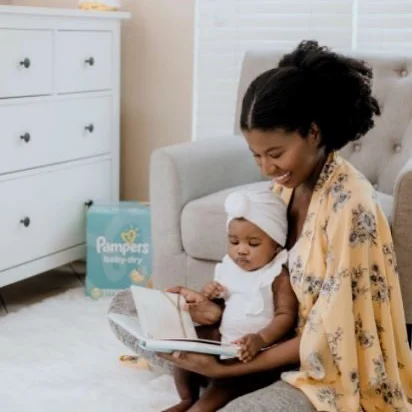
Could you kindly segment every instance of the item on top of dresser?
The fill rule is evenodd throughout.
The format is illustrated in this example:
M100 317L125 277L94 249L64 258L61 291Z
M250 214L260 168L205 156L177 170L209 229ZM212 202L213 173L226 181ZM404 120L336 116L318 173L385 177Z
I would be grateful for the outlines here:
M116 11L120 9L121 7L121 1L119 0L79 0L78 3L80 9L86 10L109 11Z
M151 287L151 244L150 211L148 204L136 202L115 202L107 204L92 204L87 213L87 259L86 282L86 293L94 299L115 294L120 289L125 289L133 285Z

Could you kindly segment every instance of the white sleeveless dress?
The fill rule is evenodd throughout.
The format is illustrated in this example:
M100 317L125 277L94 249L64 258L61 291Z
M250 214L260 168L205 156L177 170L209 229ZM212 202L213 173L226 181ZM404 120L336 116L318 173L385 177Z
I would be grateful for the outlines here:
M288 252L284 249L269 263L262 268L254 271L246 271L242 269L227 255L223 258L222 263L217 264L215 270L215 280L224 286L228 292L225 298L225 307L220 328L221 340L222 344L229 344L247 334L252 333L256 333L268 325L272 320L274 316L274 309L272 285L275 278L281 273L283 265L287 263L288 259Z

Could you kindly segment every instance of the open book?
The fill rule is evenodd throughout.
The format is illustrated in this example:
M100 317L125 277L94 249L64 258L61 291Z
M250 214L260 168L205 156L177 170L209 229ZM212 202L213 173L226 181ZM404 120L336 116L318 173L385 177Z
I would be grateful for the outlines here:
M137 286L131 286L131 291L136 308L138 316L130 316L112 313L108 315L110 319L137 339L139 346L143 349L150 351L170 353L176 351L196 352L217 355L221 355L225 357L235 357L238 350L237 346L224 345L216 341L206 340L198 338L195 327L189 312L182 308L186 301L180 295Z

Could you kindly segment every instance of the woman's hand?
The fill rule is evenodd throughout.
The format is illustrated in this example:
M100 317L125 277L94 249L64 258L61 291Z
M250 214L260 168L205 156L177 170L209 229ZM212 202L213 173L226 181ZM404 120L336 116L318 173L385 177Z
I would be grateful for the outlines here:
M194 372L208 377L221 379L222 378L230 378L274 369L289 365L295 365L300 362L299 352L300 344L300 337L296 337L289 340L270 347L256 355L250 362L237 362L229 364L221 363L214 356L194 353L181 352L175 355L160 353L158 356L171 362L180 368Z
M198 292L188 288L180 286L174 286L176 287L171 287L166 289L166 292L172 293L176 293L180 295L185 299L186 303L183 307L184 310L189 310L190 307L197 305L205 301L206 299L202 294Z
M173 363L178 367L211 378L219 378L219 377L224 367L225 366L220 364L217 360L215 356L196 353L184 352L174 352L173 354L157 353L159 357L167 360Z
M221 307L208 299L200 293L185 287L177 286L166 289L167 292L180 294L185 300L182 310L188 310L194 322L203 325L213 325L221 319L222 311Z
M254 334L248 334L239 339L232 343L239 345L239 349L238 358L243 362L248 362L252 360L265 345L264 341L260 334L256 333Z

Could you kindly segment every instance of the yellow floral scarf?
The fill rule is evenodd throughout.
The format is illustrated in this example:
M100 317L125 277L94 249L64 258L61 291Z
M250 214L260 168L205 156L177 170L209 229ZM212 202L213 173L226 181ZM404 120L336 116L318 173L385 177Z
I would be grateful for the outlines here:
M289 263L291 282L300 304L298 332L302 337L300 349L301 371L285 373L282 378L305 393L318 411L348 412L371 411L412 411L412 406L407 399L412 397L412 359L407 340L404 313L390 229L386 218L376 201L373 187L358 171L336 153L332 153L329 157L315 187L302 233L296 245L296 252ZM291 190L275 185L274 190L288 203L291 197Z

